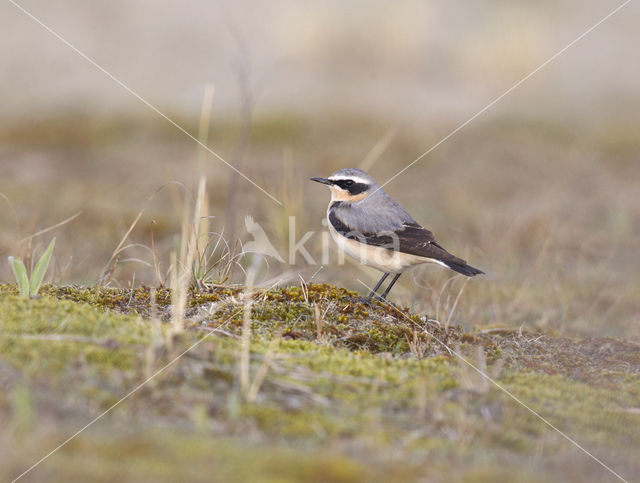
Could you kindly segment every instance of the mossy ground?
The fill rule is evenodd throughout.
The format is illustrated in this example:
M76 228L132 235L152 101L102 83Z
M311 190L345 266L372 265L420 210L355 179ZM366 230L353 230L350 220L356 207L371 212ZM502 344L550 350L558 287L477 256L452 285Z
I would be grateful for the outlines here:
M446 328L404 309L381 304L363 305L355 293L323 284L258 291L252 297L249 383L254 387L250 398L240 378L244 297L242 288L218 288L190 294L187 330L178 336L171 332L171 293L164 289L121 289L44 286L39 299L18 299L14 285L1 285L0 294L0 414L3 422L1 478L13 478L159 370L163 371L26 476L27 480L97 479L103 481L123 480L284 481L460 480L479 481L535 481L540 479L608 481L613 475L460 359L452 350L494 378L497 383L629 480L640 477L636 455L640 442L640 346L615 339L570 340L546 334L488 331L465 332L457 327Z

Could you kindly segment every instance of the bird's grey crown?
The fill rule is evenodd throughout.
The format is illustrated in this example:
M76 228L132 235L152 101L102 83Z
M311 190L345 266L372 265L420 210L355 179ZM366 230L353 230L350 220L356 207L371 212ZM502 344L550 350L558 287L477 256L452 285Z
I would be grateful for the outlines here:
M356 177L365 180L373 186L362 200L351 202L342 202L332 207L331 211L347 226L352 230L367 233L375 233L383 231L393 231L401 229L406 224L418 224L401 205L387 194L368 173L356 168L344 168L332 174L329 179Z
M358 178L370 185L378 187L378 185L372 176L362 170L355 168L344 168L335 172L329 176L329 179L347 179Z

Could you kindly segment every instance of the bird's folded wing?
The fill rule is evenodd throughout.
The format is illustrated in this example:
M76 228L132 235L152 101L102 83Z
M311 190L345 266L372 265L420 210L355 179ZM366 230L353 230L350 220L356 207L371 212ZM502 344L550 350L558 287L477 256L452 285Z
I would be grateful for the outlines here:
M391 250L450 263L466 265L466 261L451 254L438 244L432 232L416 223L404 223L401 229L392 231L374 233L370 233L348 230L346 226L341 224L338 219L334 218L332 222L337 231L348 238L370 245L383 247Z

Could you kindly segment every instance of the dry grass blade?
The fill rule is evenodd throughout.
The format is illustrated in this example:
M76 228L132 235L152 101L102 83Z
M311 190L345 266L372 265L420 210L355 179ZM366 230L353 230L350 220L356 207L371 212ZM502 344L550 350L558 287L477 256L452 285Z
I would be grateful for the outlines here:
M449 285L457 278L457 274L448 279L442 286L440 290L437 294L434 292L436 298L435 302L436 310L436 314L435 319L440 321L442 305L442 299L445 292L449 287Z
M106 281L106 275L112 273L115 269L112 264L117 258L126 241L133 230L146 210L149 203L154 199L156 195L166 187L176 185L185 188L180 182L170 182L156 189L147 199L143 207L137 215L113 252L107 263L102 270L98 285L103 285Z
M198 171L199 175L203 175L205 171L204 169L204 165L206 157L206 151L202 148L208 144L209 131L212 107L215 91L215 86L210 83L206 84L201 109L201 113L198 132L199 147L198 164ZM202 233L206 233L207 230L203 230Z
M470 279L471 278L466 278L463 283L456 297L452 307L448 312L447 318L444 327L447 328L449 327L454 313L457 307L459 301L466 286Z
M172 267L173 265L172 288L173 320L174 333L181 333L184 329L184 318L186 307L188 292L190 286L193 266L195 261L197 250L197 242L199 238L199 231L201 215L206 198L206 176L201 176L199 182L194 212L192 217L188 217L188 205L185 198L185 215L183 219L182 233L180 243L179 255L173 254Z
M60 222L46 228L30 235L21 239L15 243L11 245L5 250L0 253L3 254L10 250L14 247L23 243L27 241L31 242L33 238L53 230L62 226L72 221L81 215L83 212L82 210L69 217L65 219ZM8 198L4 194L0 193L5 200L10 204L12 212L13 208Z
M247 271L247 275L245 284L246 288L243 296L244 300L243 311L243 321L241 339L240 352L238 356L239 386L241 395L245 402L249 402L249 396L251 388L250 375L250 358L252 330L251 326L252 320L252 312L253 300L255 292L254 287L256 273L260 263L260 256L254 256Z
M19 229L20 225L20 222L12 202L11 201L8 196L1 192L0 193L0 198L4 199L9 206L12 216L15 222L16 227Z
M243 396L247 401L250 385L250 352L251 330L251 312L252 298L250 293L248 292L244 306L242 331L239 364L239 375L240 391Z
M248 400L250 385L250 355L251 331L251 314L253 299L253 281L252 279L253 271L249 270L247 285L247 289L244 295L243 318L240 353L239 356L239 380L241 393L245 400Z
M280 338L276 336L270 343L264 356L262 363L259 368L253 381L250 386L245 400L250 404L254 402L265 379L275 352L280 342Z
M298 274L299 277L301 282L301 288L305 302L307 305L309 302L308 287L302 276Z
M81 215L83 212L82 210L56 224L39 231L20 240L19 243L22 243L28 240L30 240L38 236L53 230L62 226L72 221Z
M425 355L425 351L427 347L420 339L416 330L413 330L413 335L411 340L407 334L405 334L405 338L409 347L410 352L416 359L420 360L424 359Z
M159 285L163 286L163 280L160 273L160 269L157 257L155 243L155 238L152 230L151 232L151 251L154 271Z
M324 330L324 325L320 308L319 304L314 303L314 311L316 326L316 338L318 342L322 342L324 339L324 335L323 328Z

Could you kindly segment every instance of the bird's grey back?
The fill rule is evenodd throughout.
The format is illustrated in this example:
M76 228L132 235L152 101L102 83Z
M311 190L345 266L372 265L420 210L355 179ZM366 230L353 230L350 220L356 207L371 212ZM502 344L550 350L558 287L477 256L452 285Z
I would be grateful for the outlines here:
M331 210L342 222L352 230L365 233L375 233L402 229L403 224L413 224L417 223L402 206L381 189L376 183L369 194L362 200L355 202L343 202L334 204Z

